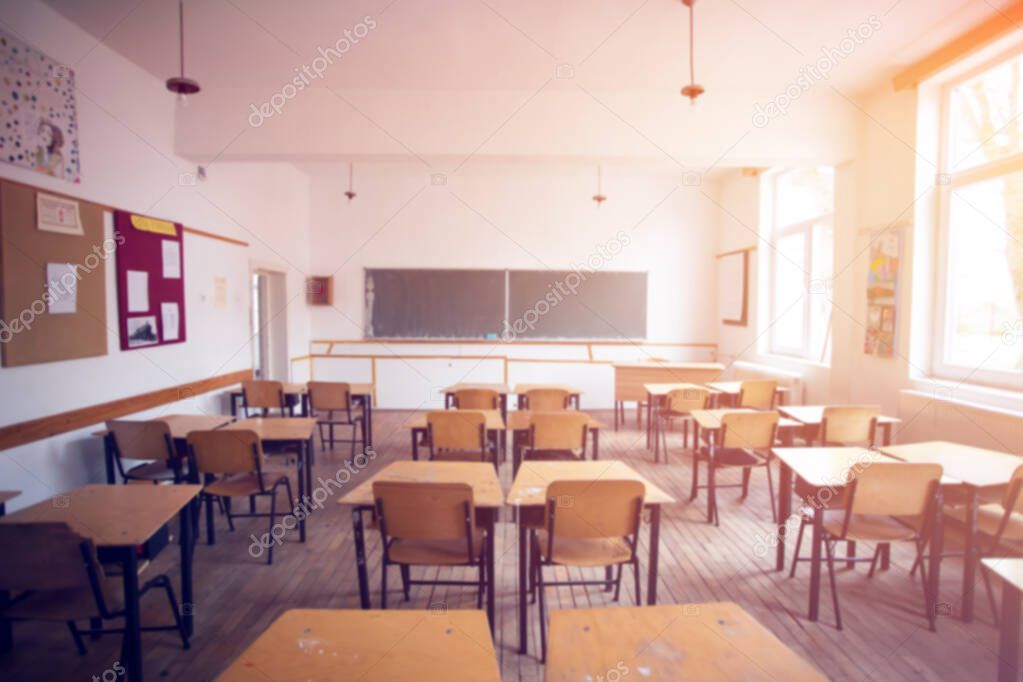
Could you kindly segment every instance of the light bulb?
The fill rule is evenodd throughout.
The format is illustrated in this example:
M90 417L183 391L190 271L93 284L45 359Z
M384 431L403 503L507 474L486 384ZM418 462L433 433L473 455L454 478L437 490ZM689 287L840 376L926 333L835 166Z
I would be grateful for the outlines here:
M178 94L177 100L179 105L183 107L188 107L188 98L186 94L182 92Z

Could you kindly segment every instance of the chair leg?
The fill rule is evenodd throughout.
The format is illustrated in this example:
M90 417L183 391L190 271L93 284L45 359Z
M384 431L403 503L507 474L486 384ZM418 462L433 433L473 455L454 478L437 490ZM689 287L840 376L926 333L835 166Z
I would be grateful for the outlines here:
M640 565L637 557L633 559L633 569L635 585L634 586L637 607L642 605L641 585Z
M213 509L214 499L213 495L207 495L206 500L207 503L206 508L207 534L207 545L215 545L215 535Z
M789 574L789 578L794 578L798 562L800 549L804 534L804 532L807 522L805 516L801 515L800 526L797 534L797 538L793 555L792 562Z
M225 497L227 498L222 498L225 510L228 523L229 531L233 532L235 529L233 522L232 513L232 501L230 497ZM249 501L254 505L254 499Z
M842 630L842 626L840 608L834 568L834 559L831 542L826 539L824 541L830 583L836 620L836 626L838 630Z
M387 593L387 569L388 565L386 560L381 561L381 609L386 609Z
M486 547L481 553L478 569L479 583L477 595L477 609L483 609L483 598L487 581L489 577L486 572L486 562L485 558L486 554ZM489 541L489 539L484 541L485 542Z
M924 594L924 601L930 631L936 631L936 594L931 593L931 587L928 578L927 562L921 561L919 566L921 575L922 587ZM918 553L922 554L924 547L923 545L918 545Z
M406 602L410 601L410 588L409 584L410 578L410 569L408 564L400 564L400 569L404 599Z
M353 432L352 433L352 438L350 456L349 461L353 462L356 454L356 443L358 436L359 427L359 423L357 420L353 420L352 425Z
M276 510L277 488L275 485L270 494L270 514L269 518L268 539L272 540L266 544L269 544L268 555L268 565L272 564L274 542L272 541L274 528L276 521Z
M289 478L285 477L284 484L288 500L288 509L289 513L294 513L295 507Z
M778 522L777 509L774 490L773 481L770 463L765 464L770 502L772 514L772 520L775 524Z
M740 499L745 499L748 495L748 491L751 474L751 469L748 467L744 467L742 471L742 490Z
M851 570L855 569L856 546L856 542L852 540L846 540L846 558L847 556L846 568Z
M980 567L980 572L982 576L990 606L996 626L1000 626L999 613L992 588L988 571L982 567Z
M67 624L79 655L84 656L87 652L82 636L75 622L70 619Z
M321 445L321 449L326 450L326 446L325 441L323 429L324 424L321 422L317 422L318 431L320 439Z
M166 578L162 581L162 586L165 590L175 623L182 641L183 649L188 650L190 647L189 639L181 615L180 609L174 593L172 585L170 580Z
M873 577L878 560L881 554L881 550L883 543L876 545L874 553L871 560L870 567L868 573L868 579Z
M708 495L708 522L718 526L719 522L716 494L716 468L712 463L708 462L708 485L707 489Z
M695 447L692 459L692 469L691 484L690 501L695 500L698 494L698 482L699 460L696 449Z
M545 663L547 650L547 635L545 589L543 579L542 567L538 560L537 565L537 582L539 610L541 648L541 663Z
M619 563L617 567L617 574L616 578L613 599L615 602L619 601L620 593L621 582L623 573L623 564Z

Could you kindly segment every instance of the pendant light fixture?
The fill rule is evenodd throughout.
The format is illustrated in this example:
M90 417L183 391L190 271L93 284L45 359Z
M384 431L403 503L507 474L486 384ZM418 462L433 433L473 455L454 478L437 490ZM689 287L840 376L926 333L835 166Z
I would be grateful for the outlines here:
M184 29L183 0L179 0L179 44L180 76L169 78L166 82L166 86L168 90L178 95L179 100L183 105L187 105L187 96L195 94L200 91L200 87L196 80L185 77L184 50Z
M705 92L704 88L695 82L694 51L694 13L693 6L697 0L681 0L682 4L689 8L689 53L690 75L690 83L681 89L681 94L689 98L692 105L695 105L697 98Z
M602 171L600 165L598 165L598 188L597 193L592 198L593 201L597 203L598 208L607 198L602 192Z
M353 162L349 161L349 186L348 190L344 193L348 200L350 201L357 196L353 189Z

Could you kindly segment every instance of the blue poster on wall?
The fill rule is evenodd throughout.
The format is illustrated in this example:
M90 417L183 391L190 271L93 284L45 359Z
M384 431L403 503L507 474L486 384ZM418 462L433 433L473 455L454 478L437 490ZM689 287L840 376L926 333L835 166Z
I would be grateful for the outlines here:
M0 160L74 183L80 182L80 167L74 71L0 29Z

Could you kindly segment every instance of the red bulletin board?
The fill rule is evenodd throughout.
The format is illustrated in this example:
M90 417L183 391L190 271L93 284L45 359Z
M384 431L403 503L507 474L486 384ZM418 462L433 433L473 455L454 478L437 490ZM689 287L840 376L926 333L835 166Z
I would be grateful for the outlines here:
M114 226L117 244L116 257L120 340L122 350L131 350L185 341L185 311L182 225L121 211L114 211Z

